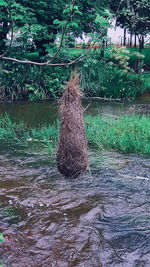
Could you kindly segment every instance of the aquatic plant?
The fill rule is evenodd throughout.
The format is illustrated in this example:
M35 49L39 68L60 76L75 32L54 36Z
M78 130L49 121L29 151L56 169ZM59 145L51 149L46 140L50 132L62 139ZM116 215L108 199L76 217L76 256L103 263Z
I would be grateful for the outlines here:
M12 119L11 118L6 112L5 114L0 116L0 139L3 140L11 142L24 140L26 139L28 134L27 131L25 123L23 121L19 121L17 122Z

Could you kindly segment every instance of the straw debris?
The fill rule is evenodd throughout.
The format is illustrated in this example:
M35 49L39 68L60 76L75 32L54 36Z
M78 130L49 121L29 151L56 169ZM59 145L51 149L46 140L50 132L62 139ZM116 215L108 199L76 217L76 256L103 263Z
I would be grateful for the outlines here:
M64 177L71 178L76 178L83 174L86 169L88 165L87 141L84 128L83 109L81 104L81 100L82 94L79 87L79 77L77 73L74 77L71 77L65 89L65 91L59 102L61 122L60 131L59 141L57 155L57 166L59 171Z

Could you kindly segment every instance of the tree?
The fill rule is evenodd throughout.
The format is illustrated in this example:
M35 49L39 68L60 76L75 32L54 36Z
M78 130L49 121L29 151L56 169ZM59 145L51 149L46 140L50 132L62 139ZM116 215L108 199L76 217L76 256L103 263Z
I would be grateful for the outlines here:
M129 29L128 30L133 36L133 32L137 37L138 35L139 43L139 48L140 52L143 49L144 45L144 39L146 35L150 32L150 4L149 0L124 0L120 1L116 0L118 1L111 1L110 5L116 16L116 24L120 26L125 29Z
M47 48L56 46L54 41L56 40L57 33L61 33L61 38L60 45L57 50L52 56L51 60L47 62L36 63L34 64L41 65L60 65L60 66L73 64L84 57L85 54L81 55L78 60L73 60L68 63L63 63L57 64L51 62L58 54L61 48L66 34L70 34L76 36L81 35L83 31L90 32L99 31L100 33L97 39L104 34L104 28L106 28L106 25L99 25L96 20L97 15L100 8L94 3L90 0L83 0L85 1L77 0L72 0L70 5L68 5L66 0L62 1L59 7L57 0L48 1L50 0L44 0L39 2L35 1L30 2L29 0L10 0L9 4L10 6L10 14L15 30L19 33L21 37L26 36L28 41L30 37L36 45L37 49L41 49L41 55L45 55L47 51ZM5 14L8 21L8 6L6 2L2 0L0 2L1 7L5 10ZM9 60L22 63L18 59L14 59L9 56ZM0 56L4 60L8 60L8 57ZM25 63L32 63L29 61L22 61ZM62 11L62 6L64 7L63 12ZM85 12L84 19L82 17ZM8 40L6 39L7 33L4 41ZM79 7L81 10L80 12ZM102 5L101 8L102 11Z
M70 10L70 5L75 6L73 20L70 21L69 29L70 33L74 36L81 36L83 32L87 33L96 31L98 30L97 25L95 22L96 15L102 7L98 0L94 1L94 4L92 0L71 0L71 3L68 3L68 0L59 1L53 0L43 0L39 1L33 0L34 1L26 0L9 0L8 3L11 4L12 19L13 19L16 29L18 29L21 34L27 37L32 37L35 44L41 55L45 55L47 51L47 46L53 46L57 35L61 30L59 22L65 23L68 14ZM0 0L0 5L3 8L4 13L3 20L4 22L6 17L8 21L8 13L7 11L8 5L5 0ZM3 31L7 32L3 39L5 39L8 32L5 24Z

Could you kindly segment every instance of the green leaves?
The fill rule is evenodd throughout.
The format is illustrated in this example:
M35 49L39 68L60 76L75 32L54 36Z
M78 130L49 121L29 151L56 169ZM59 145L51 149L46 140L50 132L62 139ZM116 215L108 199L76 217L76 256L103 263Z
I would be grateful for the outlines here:
M74 5L68 5L70 6L67 5L63 12L63 14L69 14L70 13L82 15L82 13L83 12L79 11L79 7L76 5L72 6Z
M57 19L53 21L53 24L58 25L60 27L64 27L66 25L67 21L66 20L62 21L60 21Z
M118 1L119 0L115 1L112 0L111 2L112 8L116 12L117 18L117 24L121 26L123 28L129 29L133 34L133 32L140 35L145 35L149 33L150 29L150 7L149 0L136 0ZM118 8L119 6L119 10Z
M60 25L61 21L60 21L57 19L56 18L53 22L53 24L58 25Z
M7 6L7 4L4 0L0 0L0 6Z
M63 14L69 13L70 11L69 7L68 9L67 7L65 10L64 8Z
M100 27L103 28L107 28L109 25L109 19L99 15L98 13L95 20L95 21L98 25L99 24Z

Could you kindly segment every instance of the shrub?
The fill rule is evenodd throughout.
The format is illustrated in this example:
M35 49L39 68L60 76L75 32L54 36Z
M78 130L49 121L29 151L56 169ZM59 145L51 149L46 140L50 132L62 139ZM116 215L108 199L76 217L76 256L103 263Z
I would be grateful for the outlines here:
M29 100L27 99L35 100L49 98L55 98L60 95L63 89L63 86L69 76L70 71L66 68L54 67L47 67L49 66L42 67L31 65L26 65L7 62L3 64L2 72L0 78L0 100Z
M126 63L125 67L121 66L123 63L123 61L119 59L119 65L117 68L117 62L108 61L107 59L100 59L96 57L93 59L88 59L81 69L81 85L86 95L91 96L95 96L113 98L122 98L120 99L135 98L139 94L143 92L144 88L144 82L142 76L137 74L128 72L128 66Z

